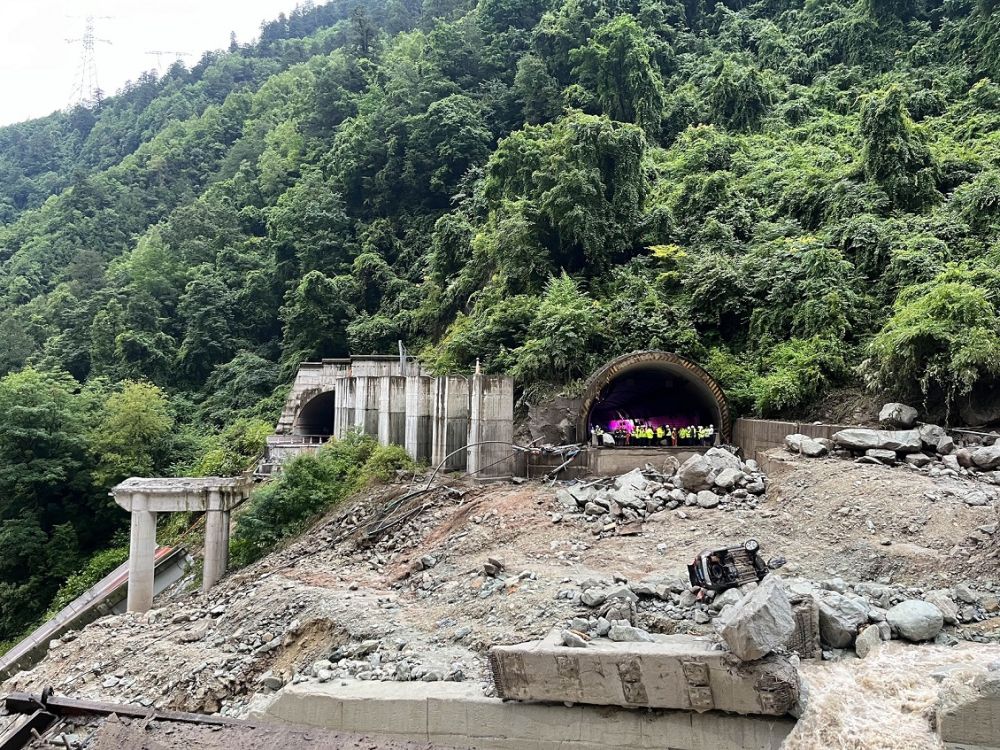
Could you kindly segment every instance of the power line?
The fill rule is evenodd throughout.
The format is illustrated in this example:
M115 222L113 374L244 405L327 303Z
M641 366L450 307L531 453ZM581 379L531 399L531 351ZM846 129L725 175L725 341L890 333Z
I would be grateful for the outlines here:
M65 39L68 44L79 44L81 48L81 58L69 103L70 107L78 105L89 106L99 104L102 93L99 85L96 58L96 45L99 43L111 45L111 40L95 37L95 21L114 18L110 16L97 16L87 15L85 19L84 33L82 37L74 39Z
M168 55L172 55L176 61L182 61L184 58L192 56L192 53L180 51L150 50L145 52L146 55L153 56L156 58L158 73L162 72L162 57Z

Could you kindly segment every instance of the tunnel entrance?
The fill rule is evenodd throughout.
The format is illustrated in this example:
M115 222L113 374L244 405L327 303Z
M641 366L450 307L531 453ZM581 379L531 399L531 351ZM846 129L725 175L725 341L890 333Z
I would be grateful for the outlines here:
M690 445L730 441L730 416L724 393L712 377L694 362L669 352L649 351L633 353L612 361L596 372L587 383L578 426L578 435L589 441L596 428L614 435L616 445L677 445L679 440L660 437L659 428L666 434L669 427L675 435L679 429L693 427L712 427L715 435L709 440L700 440L695 434L684 443ZM639 427L652 429L658 440L632 439Z
M334 428L335 398L335 391L326 391L317 395L302 405L296 417L293 429L293 434L299 435L320 436L327 437L333 434Z

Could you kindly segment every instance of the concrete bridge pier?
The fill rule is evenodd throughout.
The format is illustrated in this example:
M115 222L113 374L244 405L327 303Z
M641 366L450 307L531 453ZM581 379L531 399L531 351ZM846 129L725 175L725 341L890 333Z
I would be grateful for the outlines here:
M157 515L154 511L134 509L131 513L131 520L129 566L129 585L127 595L127 607L129 611L147 611L151 606L153 595L156 542L156 523ZM140 494L136 496L137 506L141 506L145 497ZM148 601L149 605L142 606Z
M249 475L234 477L129 479L114 487L111 493L118 505L131 513L131 526L127 610L133 612L145 612L151 609L153 601L157 514L165 512L205 512L206 524L203 590L209 589L227 572L231 510L249 497L251 479Z

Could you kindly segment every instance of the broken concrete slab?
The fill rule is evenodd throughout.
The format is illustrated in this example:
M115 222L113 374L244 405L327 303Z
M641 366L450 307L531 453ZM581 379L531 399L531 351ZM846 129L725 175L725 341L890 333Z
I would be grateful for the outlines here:
M970 683L965 680L946 681L940 695L936 713L936 725L938 734L945 746L982 749L1000 748L1000 671L990 670L976 675Z
M489 658L498 696L508 700L584 703L607 706L666 708L698 711L719 710L742 714L784 715L797 704L799 693L799 677L787 658L773 655L751 663L740 662L730 653L718 650L710 639L683 635L657 636L654 643L618 643L601 639L592 640L586 649L568 649L561 645L561 632L556 628L543 640L490 649Z
M557 747L579 750L662 750L665 746L678 750L704 750L708 737L713 750L777 750L794 725L793 718L735 716L713 712L698 714L677 711L631 710L624 708L553 705L507 701L483 696L481 686L471 683L392 683L372 681L334 681L326 684L308 683L293 684L256 704L249 718L260 721L277 721L402 738L449 747L475 747L481 750L552 750Z
M744 661L750 661L762 658L785 644L795 628L792 608L779 576L769 575L757 587L728 610L718 631L732 653Z

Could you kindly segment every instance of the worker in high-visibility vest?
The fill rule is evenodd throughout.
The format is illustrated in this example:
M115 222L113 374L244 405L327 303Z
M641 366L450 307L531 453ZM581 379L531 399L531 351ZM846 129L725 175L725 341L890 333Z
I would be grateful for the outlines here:
M663 445L663 442L666 435L666 431L662 425L656 427L655 435L656 441L658 445Z

